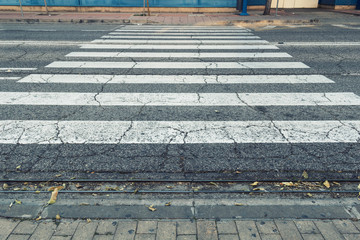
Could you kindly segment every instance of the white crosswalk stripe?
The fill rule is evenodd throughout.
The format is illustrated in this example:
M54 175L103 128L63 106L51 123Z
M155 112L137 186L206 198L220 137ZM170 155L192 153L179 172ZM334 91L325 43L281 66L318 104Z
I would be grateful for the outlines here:
M259 93L99 93L84 93L32 92L28 93L24 92L0 92L0 105L65 105L69 106L73 105L92 106L151 106L321 106L338 105L342 106L347 105L360 105L360 97L352 93Z
M128 39L139 38L144 39L142 38L153 39L188 39L186 40L193 39L209 39L207 38L216 39L260 39L260 37L256 36L238 36L240 35L232 36L186 36L135 36L113 35L106 35L101 37L101 38L106 39Z
M21 83L78 83L107 84L274 84L278 83L289 84L318 83L333 83L335 82L322 75L86 75L64 74L31 74L17 81Z
M360 129L360 121L204 121L178 121L174 122L164 121L54 121L16 121L0 121L0 144L120 144L181 144L186 143L190 144L207 143L268 143L335 143L339 142L346 143L356 143L360 137L360 133L356 129Z
M264 40L250 40L252 39L246 40L198 40L194 39L190 40L183 39L185 40L158 40L160 39L154 40L143 40L137 39L129 41L130 40L120 39L96 39L98 40L93 40L92 43L102 43L109 44L107 43L128 44L185 44L183 43L190 44L265 44L269 43L268 41Z
M181 62L181 64L174 62L104 62L76 61L56 61L46 66L48 68L85 68L102 69L113 68L118 69L123 68L130 69L262 69L260 68L269 69L286 69L290 68L297 69L309 68L308 66L300 62Z
M178 52L174 53L174 52L170 53L162 52L155 53L151 52L144 52L140 53L132 52L73 52L66 55L66 57L99 57L106 58L104 57L113 58L290 58L291 56L286 53L262 53L258 52L246 53L198 53Z
M268 49L275 50L280 48L273 45L188 45L190 44L184 45L180 44L176 45L153 45L155 44L149 45L129 45L123 44L125 45L115 44L84 44L80 46L83 49L125 49L129 50L140 49L144 50L148 49L153 50L179 50L177 49L184 50L220 50L218 51L225 50L263 50Z

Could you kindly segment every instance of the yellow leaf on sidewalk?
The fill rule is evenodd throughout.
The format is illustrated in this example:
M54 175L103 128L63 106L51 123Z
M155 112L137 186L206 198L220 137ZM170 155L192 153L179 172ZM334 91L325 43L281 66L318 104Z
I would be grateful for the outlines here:
M302 176L303 177L306 179L310 178L309 177L307 172L305 171L303 171Z
M253 182L252 184L249 185L253 186L256 186L260 183L256 181L257 182Z
M50 205L56 203L57 197L59 190L60 190L64 188L63 186L58 186L60 187L53 187L49 188L49 191L53 190L52 191L51 197L48 203Z
M149 210L153 212L157 210L156 207L155 209L153 205L152 205L148 207Z
M61 220L61 218L59 214L56 215L56 220Z
M330 188L331 187L329 182L327 179L323 184L326 188Z

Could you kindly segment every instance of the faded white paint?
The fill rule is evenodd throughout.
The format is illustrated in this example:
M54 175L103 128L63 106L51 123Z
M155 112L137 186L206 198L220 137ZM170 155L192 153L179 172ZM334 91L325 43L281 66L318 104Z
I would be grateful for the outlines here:
M134 39L130 40L112 39L96 39L98 40L93 40L92 43L104 43L131 44L265 44L269 43L268 41L264 40L194 40L196 39L190 40L146 40Z
M104 84L104 83L111 84L281 84L279 83L288 84L320 83L333 83L335 82L322 75L90 75L68 74L31 74L17 81L21 83L81 83Z
M360 97L353 93L346 92L334 93L132 93L85 93L63 92L0 92L0 105L41 105L72 106L143 106L143 105L150 106L315 106L320 105L331 106L360 105Z
M181 144L186 143L190 144L223 143L325 143L358 143L360 139L360 121L172 121L91 121L30 121L6 120L0 122L0 144L117 144Z
M197 52L192 53L188 52L73 52L66 55L66 57L89 57L112 58L288 58L292 57L289 54L281 52L270 52L262 53L258 52L242 53L226 53L222 52L212 53L203 52L195 53Z
M117 44L85 44L80 47L84 49L125 49L129 50L136 49L143 49L158 50L162 49L171 50L179 49L184 50L236 50L250 50L271 49L280 49L273 45L190 45L188 44L184 45L180 44L174 45L153 45L155 44L147 45L131 45L123 44L125 45Z
M194 39L209 39L207 38L216 39L260 39L260 37L256 36L158 36L154 35L148 36L131 36L125 35L127 36L119 35L105 35L107 36L103 36L100 38L107 39L120 39L124 38L126 39L130 38L131 39L135 38L148 39Z
M102 62L80 61L56 61L46 66L46 67L51 68L88 68L99 69L118 68L122 69L126 68L139 69L258 69L262 68L267 69L288 69L292 68L297 69L309 68L308 66L300 62L135 62Z

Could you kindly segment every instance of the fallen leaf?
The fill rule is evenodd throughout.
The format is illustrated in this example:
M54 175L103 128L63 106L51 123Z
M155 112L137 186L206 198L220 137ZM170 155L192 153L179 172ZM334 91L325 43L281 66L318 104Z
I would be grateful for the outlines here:
M17 191L21 190L22 189L17 187L12 190Z
M134 191L134 194L138 193L139 189L140 188L136 188Z
M87 223L90 223L91 221L91 219L89 217L87 220Z
M3 184L3 189L6 190L9 188L8 184L6 183Z
M15 204L17 204L21 205L23 203L19 200L15 200Z
M169 202L164 205L166 206L171 206L171 202Z
M59 190L63 189L63 186L58 186L60 187L52 187L48 189L53 189L50 200L49 200L48 204L50 205L56 203L57 198Z
M58 186L56 187L51 187L47 190L50 191L54 191L56 189L61 190L65 188L62 186Z
M337 182L333 182L333 184L340 186L341 186L341 184Z
M330 188L331 186L329 182L328 181L327 179L323 184L326 188Z
M240 171L235 171L236 174L240 174L242 172Z
M292 182L283 182L279 184L281 185L290 187L294 186L294 183Z
M252 190L257 191L265 191L265 189L263 188L255 188Z
M13 206L14 202L11 202L9 206L9 209Z
M246 204L238 203L233 204L236 206L244 206Z
M166 186L166 188L171 189L175 188L172 186Z
M87 206L91 204L87 203L81 203L78 205L83 206Z
M42 219L42 218L40 215L39 217L34 220L38 221Z
M157 210L156 207L155 209L153 205L150 205L148 208L149 210L153 212Z
M253 182L252 184L249 185L253 186L256 186L260 183L256 181L257 182Z
M83 188L83 186L79 183L78 183L74 185L76 186L74 187L79 188Z
M38 190L34 192L37 194L42 193Z
M307 172L305 171L303 171L302 176L303 178L308 179L309 177Z
M216 114L217 113L221 112L219 110L215 110Z
M192 187L193 191L199 191L200 189L200 187Z
M61 174L57 174L59 175L55 175L55 177L61 177L63 175Z
M212 182L208 183L217 187L220 186L218 184L214 182Z
M16 167L16 170L19 170L21 167L21 165L20 165Z
M76 179L76 177L72 177L70 178L71 180Z
M59 214L56 215L56 220L61 220L61 218Z
M309 197L313 197L314 196L310 193L305 194Z
M358 186L358 189L360 189L360 183Z

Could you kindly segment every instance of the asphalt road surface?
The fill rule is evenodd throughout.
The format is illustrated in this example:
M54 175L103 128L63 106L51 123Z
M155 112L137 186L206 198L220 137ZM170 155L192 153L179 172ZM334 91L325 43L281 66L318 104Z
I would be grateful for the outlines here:
M227 178L250 179L299 178L305 169L312 178L344 178L357 177L360 167L360 66L360 25L270 26L251 29L236 27L134 26L82 24L0 24L0 178L49 179L58 174L68 177L105 179L110 178Z

